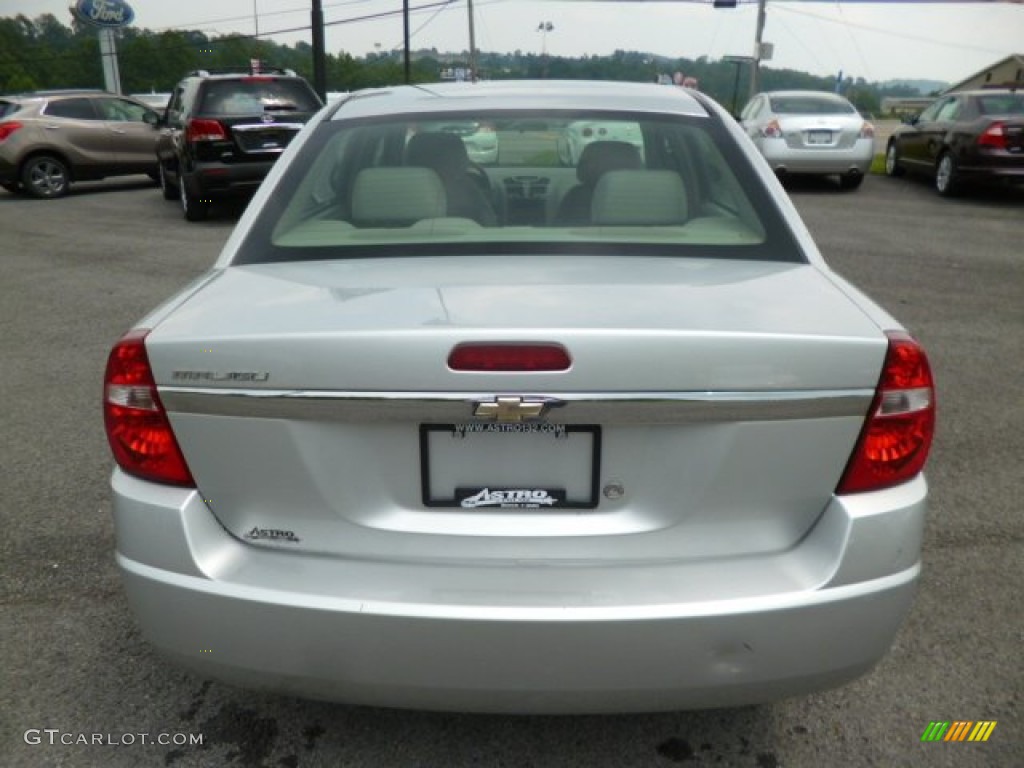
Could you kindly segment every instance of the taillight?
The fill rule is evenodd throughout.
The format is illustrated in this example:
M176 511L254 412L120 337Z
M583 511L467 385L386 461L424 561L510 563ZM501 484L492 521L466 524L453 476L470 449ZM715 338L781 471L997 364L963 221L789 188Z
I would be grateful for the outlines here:
M186 141L210 141L225 140L227 137L224 126L217 120L203 119L191 119L187 122L186 129Z
M1004 150L1008 149L1007 136L1005 130L1005 124L1002 122L993 122L985 131L981 133L977 141L978 146Z
M456 346L449 355L448 364L451 369L457 371L504 372L565 371L571 366L571 359L564 347L556 344L542 343L464 343Z
M25 126L20 122L14 120L0 123L0 142L5 140L18 130Z
M762 136L768 138L781 138L783 134L781 127L778 121L773 119L762 128L761 131Z
M864 426L853 453L836 490L837 495L879 490L910 480L922 470L927 459L935 429L935 396L933 379L926 355L920 345L904 332L887 332L889 344L881 378Z
M144 344L148 329L136 329L126 334L113 348L108 359L104 382L104 416L107 438L117 463L126 473L157 482L192 487L195 483L182 454L158 395Z
M859 134L859 138L874 138L876 130L875 127L872 123L865 121L862 125Z

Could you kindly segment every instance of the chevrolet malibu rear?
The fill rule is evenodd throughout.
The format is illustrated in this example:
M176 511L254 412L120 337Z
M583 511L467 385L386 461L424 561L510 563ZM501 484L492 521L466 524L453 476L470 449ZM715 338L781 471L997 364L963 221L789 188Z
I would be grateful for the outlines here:
M598 713L746 705L838 686L867 672L886 654L910 606L918 575L928 487L922 474L934 428L934 386L924 350L893 318L827 267L778 182L729 115L699 93L650 85L545 81L398 87L354 95L314 118L277 163L210 272L137 323L112 349L105 376L104 419L116 464L112 481L119 567L133 612L147 640L169 658L205 677L291 695L370 705L479 712ZM557 147L558 137L581 119L638 129L643 142L590 144L586 184ZM455 121L493 125L502 150L495 165L476 167L458 137L423 138ZM586 220L558 223L563 197L585 198Z

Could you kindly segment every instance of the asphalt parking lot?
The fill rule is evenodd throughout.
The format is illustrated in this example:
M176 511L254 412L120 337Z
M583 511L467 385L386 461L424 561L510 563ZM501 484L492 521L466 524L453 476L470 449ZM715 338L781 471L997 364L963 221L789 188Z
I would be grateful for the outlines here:
M102 430L99 388L108 347L140 316L209 266L232 229L237 212L216 212L208 223L188 224L145 178L80 186L66 199L42 202L0 193L0 324L3 439L0 443L0 602L0 670L0 766L34 768L41 766L305 768L312 766L383 768L613 768L695 766L818 768L836 766L1018 767L1024 764L1024 599L1024 517L1022 513L1024 430L1024 193L987 193L963 199L940 200L926 183L872 177L853 195L818 182L791 183L790 193L830 262L905 323L927 347L938 382L939 431L928 472L933 489L922 584L914 608L889 655L870 675L842 689L762 707L615 717L500 717L362 709L242 691L185 675L153 655L132 624L113 563L107 479L111 464ZM921 743L921 734L933 720L997 721L987 743Z

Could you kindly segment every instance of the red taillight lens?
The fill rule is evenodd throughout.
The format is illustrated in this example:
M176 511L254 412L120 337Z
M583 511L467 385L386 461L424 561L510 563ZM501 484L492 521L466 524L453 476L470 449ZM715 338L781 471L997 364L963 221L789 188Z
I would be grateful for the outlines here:
M772 120L762 128L761 131L762 136L769 138L781 138L783 134L781 127L777 120Z
M862 125L859 134L860 138L874 138L876 130L873 124L869 122L865 121Z
M980 134L977 142L978 146L987 147L995 149L1006 150L1008 146L1004 122L995 122Z
M934 383L926 355L918 343L904 332L888 332L889 346L881 378L865 424L836 492L842 494L879 490L910 480L922 470L927 459L935 429L935 400Z
M191 141L208 141L225 140L227 137L224 127L219 121L207 119L190 119L186 126L186 140Z
M165 411L158 396L144 344L148 329L136 329L125 335L113 348L108 359L104 382L104 416L107 438L117 463L124 472L146 479L162 483L193 487L195 483L178 445Z
M533 343L514 343L502 344L480 343L467 343L456 346L449 355L448 364L451 369L457 371L506 372L563 371L571 367L571 358L562 346L555 344Z
M5 140L18 130L25 126L21 122L11 120L0 124L0 142Z

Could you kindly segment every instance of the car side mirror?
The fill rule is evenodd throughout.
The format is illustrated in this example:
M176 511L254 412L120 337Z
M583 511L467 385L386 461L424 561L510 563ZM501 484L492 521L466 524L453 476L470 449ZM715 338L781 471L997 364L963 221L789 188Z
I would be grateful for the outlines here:
M906 125L916 125L919 120L919 115L907 115L902 118L901 122Z

